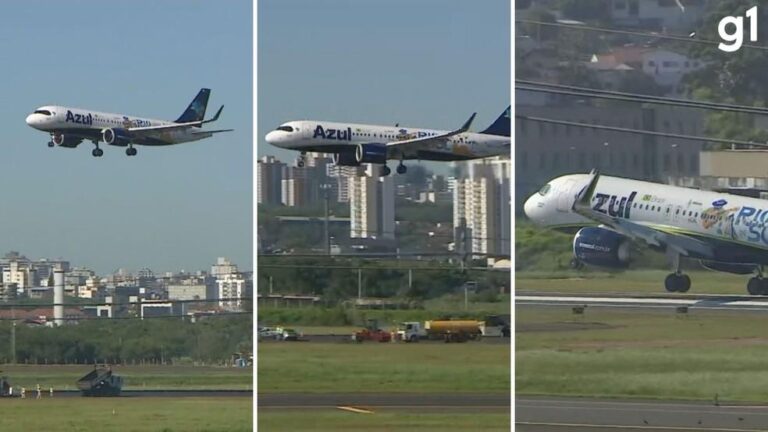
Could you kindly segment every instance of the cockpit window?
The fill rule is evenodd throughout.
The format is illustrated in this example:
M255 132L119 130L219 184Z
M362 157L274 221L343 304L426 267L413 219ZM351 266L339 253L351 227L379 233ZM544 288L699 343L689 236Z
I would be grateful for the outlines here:
M52 115L51 114L51 112L47 110L37 110L33 112L36 114L42 114L48 116Z
M551 189L551 185L549 184L547 184L543 186L538 192L541 196L545 196L550 190Z
M289 126L281 126L276 129L279 130L289 132L293 132L293 127Z

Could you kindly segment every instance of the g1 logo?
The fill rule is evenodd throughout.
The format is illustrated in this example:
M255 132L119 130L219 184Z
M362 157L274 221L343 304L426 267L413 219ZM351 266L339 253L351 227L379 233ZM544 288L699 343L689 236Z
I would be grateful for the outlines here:
M726 52L733 52L737 51L742 47L743 41L744 22L743 17L726 16L719 21L718 29L719 37L730 44L720 43L718 46L719 49ZM749 20L750 26L750 42L757 42L757 5L746 11L746 16ZM733 32L729 33L728 30L729 25L733 28Z

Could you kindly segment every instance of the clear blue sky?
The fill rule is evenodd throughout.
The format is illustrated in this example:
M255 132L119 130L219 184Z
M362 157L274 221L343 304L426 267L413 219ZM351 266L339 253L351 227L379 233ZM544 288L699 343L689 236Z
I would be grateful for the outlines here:
M3 66L2 103L0 107L0 181L3 185L0 203L0 253L15 249L32 258L61 257L104 274L120 267L135 270L145 266L157 271L208 269L218 256L227 256L245 270L252 266L252 1L133 0L128 2L4 0L0 17L0 62ZM92 143L84 142L77 149L47 148L48 135L28 127L23 120L35 107L50 103L170 120L177 118L202 86L212 88L209 116L223 103L226 108L214 128L235 128L233 132L189 144L160 148L138 147L138 156L127 158L123 148L104 146L103 158L91 157Z
M447 129L457 128L476 110L478 114L472 129L478 131L492 123L510 103L510 0L402 0L380 1L328 0L259 0L258 6L258 155L276 155L285 162L292 162L296 154L269 146L262 137L269 131L284 121L302 119L341 121ZM429 164L430 169L439 169L445 164Z

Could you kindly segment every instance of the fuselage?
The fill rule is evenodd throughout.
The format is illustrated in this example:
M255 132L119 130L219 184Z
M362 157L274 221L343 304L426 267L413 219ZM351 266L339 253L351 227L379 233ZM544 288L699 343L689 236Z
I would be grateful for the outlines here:
M48 105L37 108L26 119L26 123L31 127L55 135L75 134L89 140L100 141L105 128L115 130L142 127L173 125L175 122L102 112L84 109L53 105ZM211 136L198 130L194 135L189 129L180 129L178 130L161 130L132 140L135 144L152 145L169 145L198 140Z
M305 120L284 123L266 135L266 142L281 148L305 152L339 153L349 151L359 144L381 143L382 144L418 138L442 135L450 131L419 128ZM465 160L495 156L509 153L510 143L509 137L477 133L466 132L449 137L436 146L407 148L403 148L398 155L398 159L414 159L444 161Z
M693 237L715 245L719 260L731 262L753 262L768 263L768 201L735 195L673 186L616 177L600 176L591 203L592 210L614 217L654 228L658 231ZM573 211L574 198L585 186L590 176L583 174L574 174L556 178L530 197L524 204L524 213L536 224L552 228L562 228L595 225L595 222L578 214Z

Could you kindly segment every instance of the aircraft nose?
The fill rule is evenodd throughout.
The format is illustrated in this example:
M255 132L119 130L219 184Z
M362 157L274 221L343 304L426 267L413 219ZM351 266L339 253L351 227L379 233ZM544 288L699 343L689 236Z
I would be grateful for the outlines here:
M27 125L32 126L33 126L35 118L35 115L33 114L29 114L26 118L25 120Z
M529 219L535 223L541 223L542 209L544 204L539 200L535 194L534 194L525 201L523 209L525 214Z
M268 133L267 133L265 137L266 142L273 145L277 142L277 138L278 134L277 135L276 131L272 131Z

